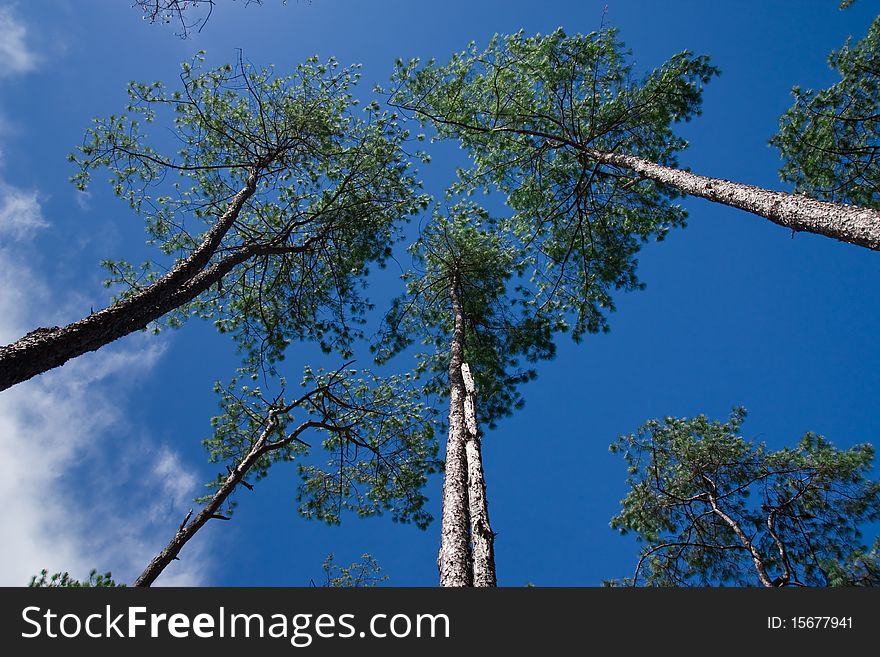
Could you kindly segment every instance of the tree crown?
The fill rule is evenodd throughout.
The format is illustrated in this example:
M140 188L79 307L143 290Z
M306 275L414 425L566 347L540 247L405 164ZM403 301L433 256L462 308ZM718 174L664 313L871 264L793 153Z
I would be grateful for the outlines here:
M854 43L851 37L840 50L831 53L828 59L830 67L840 73L840 80L832 86L817 91L795 87L792 92L796 102L781 118L779 132L770 141L779 149L783 162L780 172L782 179L793 184L796 190L830 200L876 208L880 207L880 167L876 164L880 153L880 16L871 23L866 37Z
M548 35L527 37L522 33L494 37L483 51L472 44L443 65L415 60L399 62L392 80L391 103L434 125L438 138L458 139L472 157L472 166L461 174L460 191L500 188L514 212L508 223L511 234L534 253L532 272L537 304L552 304L574 315L573 336L607 329L605 311L613 309L612 290L639 288L635 257L643 241L653 238L662 239L670 228L684 224L685 211L674 202L680 193L636 178L622 169L598 163L591 153L598 151L630 154L671 166L687 142L673 132L673 125L699 114L703 85L718 72L705 57L682 52L639 80L635 78L630 57L613 29L570 37L560 29Z
M422 209L426 202L403 146L409 136L394 113L382 111L374 101L361 109L351 90L360 77L357 67L341 67L334 59L322 64L315 57L298 66L293 75L277 76L272 68L257 69L243 61L204 71L202 55L183 67L180 90L167 91L162 83L131 83L129 113L97 120L74 160L80 167L73 180L84 189L95 169L107 168L114 188L144 218L150 241L176 263L199 257L198 267L230 270L221 283L181 306L165 322L175 327L191 314L211 319L221 331L233 333L252 365L277 362L290 342L299 339L317 340L325 350L349 351L352 341L361 334L362 314L370 306L361 293L370 262L384 263L398 234L400 220ZM122 285L123 295L139 291L158 278L163 265L147 262L141 270L123 262L107 261L112 283ZM143 126L158 123L170 128L172 139L150 139Z
M747 441L740 434L746 411L737 407L725 423L701 415L690 419L667 418L648 422L635 434L620 437L611 450L622 452L629 466L629 491L611 525L622 533L633 532L646 545L633 577L626 582L665 586L700 585L706 586L793 585L818 586L880 584L878 554L862 545L862 527L880 518L880 484L869 479L875 450L868 443L841 450L821 436L807 432L795 447L770 452L764 444Z
M459 201L444 214L437 211L411 250L414 266L403 276L407 286L407 293L394 300L385 320L384 331L375 347L380 362L418 341L431 349L417 355L417 373L428 376L427 390L442 396L448 394L446 376L455 321L453 294L462 316L464 359L471 366L479 393L480 420L492 427L498 419L524 403L516 386L535 377L535 371L525 364L552 357L555 353L552 335L554 329L565 330L564 322L553 323L548 315L536 312L528 286L518 283L526 263L522 252L484 209L469 201Z
M369 372L341 368L331 372L306 367L301 385L309 391L290 403L284 400L286 381L278 380L279 391L272 395L258 387L240 384L236 378L225 386L217 384L221 413L212 420L214 434L204 441L212 462L240 463L254 447L257 436L266 435L258 459L248 473L256 480L262 479L275 462L297 462L301 483L298 495L300 515L311 518L338 525L345 510L363 517L390 511L395 521L412 522L424 529L433 518L423 507L426 499L422 491L429 475L439 469L431 410L409 376L377 376ZM321 445L327 456L325 461L312 451L311 435L322 436ZM221 472L210 487L221 487L227 475ZM229 503L226 513L231 513L235 503Z

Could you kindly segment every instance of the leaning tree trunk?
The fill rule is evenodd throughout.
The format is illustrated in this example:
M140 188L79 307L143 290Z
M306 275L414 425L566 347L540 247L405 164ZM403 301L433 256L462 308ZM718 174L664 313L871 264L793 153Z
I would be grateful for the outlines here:
M258 171L252 170L244 187L233 197L226 210L193 253L152 284L138 292L80 320L63 327L38 328L11 344L0 347L0 391L61 365L73 358L98 349L124 336L144 328L170 311L191 301L218 281L237 265L253 256L255 252L253 248L243 248L215 262L211 262L223 238L232 226L245 203L256 191Z
M269 450L268 439L277 424L276 414L271 413L263 431L249 452L234 468L230 469L227 477L206 506L190 521L191 511L184 520L175 535L168 544L150 563L132 585L136 587L149 587L171 562L175 560L186 543L211 519L229 519L217 513L224 503L258 460Z
M464 413L465 388L461 368L463 363L464 337L464 321L457 276L453 276L450 292L454 322L448 371L450 391L450 402L448 436L446 454L441 527L441 543L438 560L441 587L464 587L472 585L470 553L466 442L467 436Z
M548 144L568 147L588 160L629 170L646 179L675 188L684 193L736 208L767 219L792 231L814 233L880 252L880 210L864 207L820 201L801 194L786 193L727 180L702 176L630 155L595 149L562 135L516 127L467 125L431 115L416 107L409 108L438 123L454 124L461 131L471 130L482 133L503 132L528 136L545 140Z
M473 586L478 587L496 587L496 577L494 551L494 534L490 527L484 473L481 454L481 441L476 418L476 391L474 381L467 363L462 363L461 371L466 393L464 403L465 426L467 431L466 446L468 477L468 492L471 528L473 575Z
M588 158L604 164L629 169L643 178L678 189L684 193L743 210L762 217L791 230L814 233L874 250L880 250L880 211L868 208L820 201L803 195L775 191L732 181L707 177L665 166L633 156L580 147L580 151Z

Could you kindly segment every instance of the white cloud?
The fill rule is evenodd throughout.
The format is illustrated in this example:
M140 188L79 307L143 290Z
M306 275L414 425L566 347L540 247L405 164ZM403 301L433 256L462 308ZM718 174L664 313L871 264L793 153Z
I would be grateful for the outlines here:
M33 70L36 66L38 58L28 43L28 28L14 14L11 8L7 7L0 7L0 77L8 77Z
M179 455L166 445L156 445L142 436L143 429L132 425L125 411L135 392L128 381L145 377L160 359L163 349L156 339L143 333L120 344L81 357L62 367L0 393L0 499L4 499L3 539L0 543L0 585L23 585L44 567L51 572L68 570L75 577L84 577L90 569L111 570L119 580L131 582L172 536L197 490L197 478L181 463ZM36 282L32 299L48 299L46 288L35 274L19 263L16 279L21 287L10 287L9 255L0 253L4 283L0 290L0 335L19 334L24 318L19 301L23 289ZM205 581L203 551L196 542L159 582L163 584L196 585Z
M192 498L198 484L196 477L182 466L176 453L170 450L167 446L163 446L157 454L151 470L150 475L159 481L162 485L157 489L156 500L153 507L153 516L158 517L165 505L162 500L168 500L173 506L178 506L182 503L186 504Z
M18 240L26 239L32 236L34 232L49 225L43 217L40 201L36 191L26 191L10 185L0 179L0 236Z
M75 190L75 199L78 207L83 211L89 210L90 206L91 193L87 191L81 190Z
M85 577L91 569L112 570L118 581L131 582L174 534L198 489L198 482L174 450L146 437L145 428L133 425L126 412L138 393L132 382L144 380L158 363L164 348L154 335L137 334L0 393L0 495L4 508L0 546L0 585L21 586L44 567L51 572L68 571L76 578ZM70 297L62 304L46 278L32 266L24 231L13 248L0 248L0 344L11 342L50 317L59 323L76 318L74 306L83 308L83 298ZM204 583L208 564L205 536L201 536L185 550L182 560L171 565L157 583L164 585L198 585ZM45 222L35 194L32 225Z
M51 572L68 571L76 578L86 577L91 569L112 570L116 580L130 583L174 534L196 494L198 481L173 449L147 437L145 428L133 424L127 411L136 400L134 382L147 378L163 354L163 343L153 336L141 333L74 360L63 366L0 393L0 497L3 501L2 538L0 542L0 586L22 586L43 568ZM67 293L62 297L29 256L30 242L49 223L42 212L40 192L17 188L0 178L0 345L9 343L37 326L74 320L79 310L95 301ZM33 70L38 60L28 44L28 31L8 7L0 6L0 78ZM204 583L209 564L203 535L156 582L165 585L198 585ZM9 124L0 113L0 138ZM88 196L76 197L80 207L87 208Z

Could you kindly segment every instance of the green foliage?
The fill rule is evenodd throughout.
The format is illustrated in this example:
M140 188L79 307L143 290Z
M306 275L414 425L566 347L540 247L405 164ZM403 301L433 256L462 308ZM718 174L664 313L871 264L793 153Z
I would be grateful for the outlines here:
M318 340L324 349L347 353L351 342L361 335L362 315L369 305L362 292L369 263L383 264L398 236L399 220L426 207L404 146L409 137L395 114L381 110L375 101L362 108L351 93L360 76L357 67L341 68L336 61L308 60L287 77L243 63L204 70L202 54L192 63L183 65L180 89L168 91L161 82L130 84L128 113L97 120L77 154L69 156L80 168L73 181L84 190L96 169L108 169L112 188L143 218L150 241L162 254L159 261L137 269L123 262L107 261L111 284L121 286L122 297L142 289L173 264L193 255L255 175L256 188L200 268L234 265L219 285L203 290L192 304L182 297L179 308L163 322L176 327L191 315L207 318L237 339L250 365L276 363L291 340Z
M645 239L662 239L671 227L684 224L685 211L674 202L679 193L636 178L624 170L598 163L590 151L614 152L642 157L662 164L676 165L676 153L686 146L685 140L675 135L671 126L699 114L702 87L717 71L706 59L683 52L637 81L629 56L614 30L568 36L560 29L547 36L495 36L483 52L473 44L444 64L399 61L392 81L391 102L435 126L438 138L457 138L473 159L471 168L462 172L454 192L501 189L515 213L505 226L533 256L531 264L536 305L574 313L573 336L607 329L605 312L613 309L612 291L639 289L635 257Z
M419 239L411 248L413 267L404 276L408 293L394 301L386 320L385 333L375 347L378 359L383 361L418 340L431 349L419 353L417 373L427 376L426 391L443 396L448 394L447 376L454 322L451 294L455 292L460 301L464 324L464 359L471 367L479 393L480 420L492 427L496 420L523 404L516 386L535 377L535 371L523 364L552 357L555 352L550 319L535 308L527 286L511 286L522 273L526 262L525 256L482 208L465 201L452 206L446 215L436 212ZM558 322L556 328L564 330L564 324Z
M87 580L77 580L71 577L68 572L56 573L49 576L47 570L43 569L38 576L33 576L28 586L32 588L82 588L105 587L123 587L126 585L117 583L112 579L112 575L109 571L103 574L98 574L96 569L92 569Z
M779 149L784 162L780 172L782 179L794 184L796 190L830 200L880 208L880 167L876 164L880 151L880 16L872 22L865 37L854 44L850 38L841 49L831 53L828 64L840 74L840 82L819 91L794 87L795 104L781 117L779 133L770 140Z
M361 557L361 561L354 562L348 566L340 566L334 563L334 556L331 552L321 565L327 579L324 586L335 588L375 587L389 579L388 575L380 575L381 569L376 559L368 553L364 553Z
M406 376L380 378L366 371L346 370L327 372L306 368L302 385L310 391L291 404L285 404L283 391L275 397L267 397L261 389L240 384L235 379L226 387L216 384L222 413L213 419L214 433L205 443L212 462L240 463L254 447L256 438L266 429L266 409L274 409L277 414L265 447L249 473L257 481L266 476L271 465L278 462L297 462L301 481L299 488L300 513L307 518L315 518L331 524L338 524L345 509L364 517L390 511L395 521L412 522L424 529L433 518L423 507L426 499L422 492L428 476L439 469L431 410L422 399L422 394ZM327 455L326 462L312 454L312 434L322 437L322 446ZM216 489L227 477L221 473L210 486Z
M877 544L870 552L862 544L862 526L880 518L880 484L868 479L875 450L867 444L840 451L820 435L807 433L795 447L769 452L764 444L751 443L740 436L745 410L735 408L728 422L711 421L703 415L690 419L667 418L648 422L635 434L623 436L612 446L612 451L622 452L628 464L630 490L610 525L623 533L632 532L646 545L634 576L624 583L664 586L760 585L755 563L758 559L776 585L833 586L880 584ZM757 553L755 557L734 527L738 527Z
M880 586L880 537L877 537L870 549L859 546L851 550L841 562L831 562L827 563L828 580L829 586Z

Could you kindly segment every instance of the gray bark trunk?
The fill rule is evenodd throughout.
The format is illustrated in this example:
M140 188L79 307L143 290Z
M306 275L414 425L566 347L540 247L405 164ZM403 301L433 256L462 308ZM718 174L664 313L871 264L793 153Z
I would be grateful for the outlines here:
M0 391L61 365L73 358L98 349L121 337L142 329L172 310L194 299L209 288L236 266L256 253L256 248L243 247L213 264L210 263L223 238L232 226L245 203L255 193L258 174L252 170L245 186L233 198L226 210L195 251L187 258L176 265L164 276L143 290L102 310L64 327L37 328L15 342L0 348Z
M464 319L458 287L458 278L454 277L450 291L454 321L454 327L450 350L449 370L450 402L448 435L446 454L441 527L441 544L438 559L440 587L466 587L472 585L469 531L469 511L467 489L466 429L464 415L464 403L465 391L461 368L463 361L464 337Z
M801 195L776 191L721 179L707 177L658 164L632 156L584 148L580 151L589 158L601 163L628 169L649 180L678 189L684 193L743 210L765 218L792 231L810 232L874 250L880 250L880 211L867 208L820 201Z
M471 529L471 538L473 546L473 586L478 587L496 587L496 576L494 554L494 534L490 527L484 472L481 454L481 441L476 418L476 391L474 381L467 363L462 363L461 370L465 391L464 408L465 424L467 432L466 451L468 474L468 492Z

